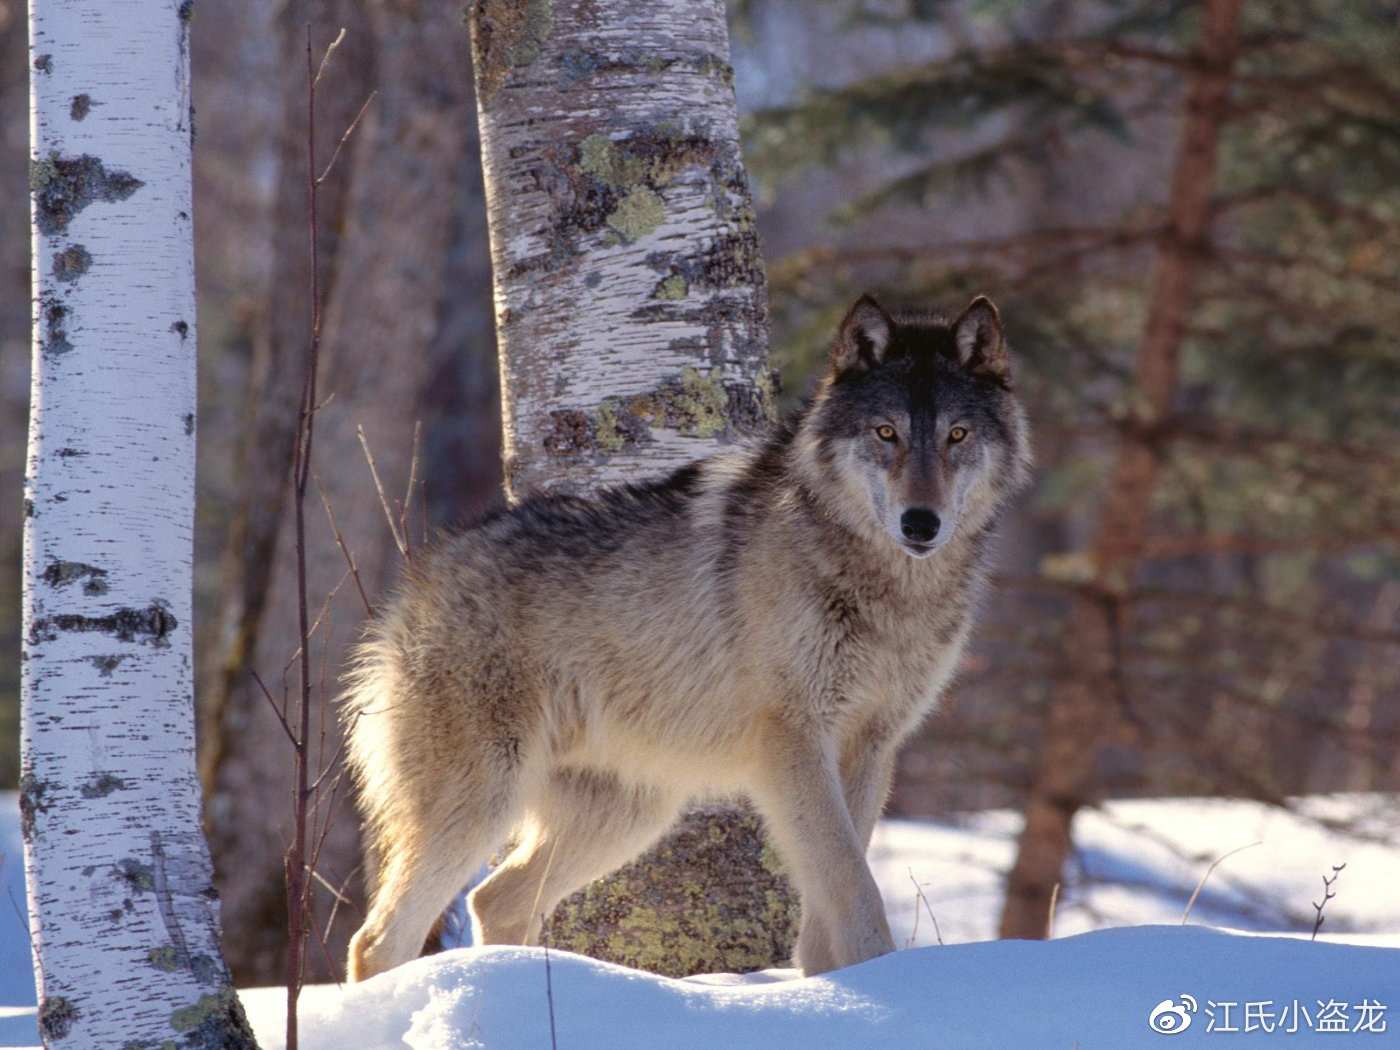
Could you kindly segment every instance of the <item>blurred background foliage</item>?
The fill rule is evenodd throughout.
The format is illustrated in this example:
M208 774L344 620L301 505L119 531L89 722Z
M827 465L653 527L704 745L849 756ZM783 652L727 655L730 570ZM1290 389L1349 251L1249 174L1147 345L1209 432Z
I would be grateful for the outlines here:
M1086 805L1103 796L1226 793L1285 803L1291 794L1400 787L1400 271L1400 4L1375 0L1239 0L1238 38L1202 237L1186 246L1192 277L1168 413L1146 412L1138 369L1157 265L1176 228L1168 211L1190 78L1200 72L1204 0L743 0L733 3L735 77L770 281L773 351L790 405L810 387L841 313L864 290L893 306L955 310L982 292L1000 305L1037 433L1038 482L1005 532L1002 578L957 688L904 757L892 807L911 816L1021 805L1032 789L1054 687L1081 673L1073 610L1098 600L1093 539L1122 447L1150 448L1156 470L1146 534L1126 592L1110 595L1115 625L1102 732L1085 742ZM227 536L250 472L282 471L281 462L235 466L259 386L257 349L279 287L277 190L285 165L285 23L348 21L372 51L424 16L419 2L382 0L372 21L331 0L198 5L195 24L196 179L201 395L197 592L205 682L231 657L223 598L242 573ZM17 780L20 500L28 398L27 59L23 7L0 0L0 484L9 495L0 507L0 785ZM479 415L494 404L489 288L473 279L438 314L440 332L461 333L459 359L434 386L460 395L421 414L446 420L424 452L434 522L454 521L496 500L498 447L451 421L462 403ZM479 259L484 253L479 191L459 191L454 249ZM340 214L322 234L331 242L356 221ZM412 257L416 246L388 237L380 249Z
M1400 166L1400 11L1396 4L1244 1L1205 239L1193 246L1196 272L1172 411L1147 435L1160 466L1145 552L1130 599L1134 627L1118 644L1121 712L1097 761L1108 794L1240 793L1278 801L1295 792L1396 787L1400 670L1400 458L1394 440L1400 420ZM853 292L868 288L899 304L955 307L974 292L988 292L1003 310L1037 425L1040 482L1005 546L1005 576L968 676L907 761L895 801L911 813L1016 803L1040 735L1037 715L1053 682L1073 669L1066 607L1090 572L1086 550L1116 441L1140 419L1136 366L1158 247L1172 234L1166 203L1203 5L1195 2L912 2L823 4L825 44L808 70L765 71L766 95L746 109L748 162L776 230L767 236L776 357L787 376L805 376L819 363L824 335ZM751 42L780 37L813 6L752 2L740 9Z

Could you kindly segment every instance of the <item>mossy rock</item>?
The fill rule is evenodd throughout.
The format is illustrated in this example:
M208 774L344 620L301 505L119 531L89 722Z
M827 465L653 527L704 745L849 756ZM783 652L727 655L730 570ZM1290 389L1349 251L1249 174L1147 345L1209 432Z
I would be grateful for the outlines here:
M744 973L789 964L799 923L796 897L763 835L759 819L747 806L713 805L689 812L675 829L643 855L610 876L588 886L560 904L549 921L549 946L672 977L718 972Z

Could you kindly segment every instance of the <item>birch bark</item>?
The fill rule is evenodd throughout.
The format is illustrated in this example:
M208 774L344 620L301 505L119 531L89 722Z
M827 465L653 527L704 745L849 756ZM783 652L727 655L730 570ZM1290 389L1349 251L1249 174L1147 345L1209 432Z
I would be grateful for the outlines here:
M22 817L42 1037L47 1047L143 1046L254 1047L220 952L218 912L200 820L200 791L195 773L191 614L195 441L195 314L190 171L192 137L188 57L189 3L136 0L33 0L31 7L32 188L34 313L33 393L26 497Z
M602 0L596 3L478 0L471 12L502 373L507 487L514 498L535 487L582 489L666 471L766 426L770 413L765 284L752 205L740 153L724 5L716 0Z
M772 378L767 368L766 290L753 209L740 151L723 0L476 0L470 9L502 375L505 477L512 500L533 490L578 491L667 471L766 428L771 419ZM666 973L751 970L778 964L789 955L796 921L791 895L752 819L731 808L693 813L676 833L628 868L562 904L550 923L555 945Z

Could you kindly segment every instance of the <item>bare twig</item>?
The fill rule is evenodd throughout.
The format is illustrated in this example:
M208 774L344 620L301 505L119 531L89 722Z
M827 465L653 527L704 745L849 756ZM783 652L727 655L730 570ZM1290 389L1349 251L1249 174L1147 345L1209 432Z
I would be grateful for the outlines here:
M1045 933L1045 939L1049 940L1053 939L1056 914L1059 896L1062 883L1056 882L1053 887L1048 909Z
M331 603L350 576L348 571L328 593L314 621L310 623L308 639L315 637L327 619ZM295 665L300 662L303 647L298 646L286 663L283 668L284 682L284 690L286 673Z
M277 702L265 685L256 671L252 671L252 676L268 703L279 723L294 746L296 742L295 734L284 712L279 706Z
M532 912L537 910L540 906L544 888L554 862L559 842L557 835L553 840L548 858L547 858L544 870L541 874L540 880L532 907ZM526 937L522 944L528 943L528 930Z
M317 778L312 785L313 790L319 792L323 783L328 776L334 775L330 789L333 794L338 789L339 783L345 772L339 761L346 747L348 734L342 734L342 738L328 761L323 763ZM356 717L358 717L361 712L357 712Z
M330 58L343 41L347 33L346 29L342 27L334 40L329 44L315 73L314 77L310 81L310 89L313 99L315 90L323 76ZM310 28L308 24L307 28L308 42L308 56L310 52ZM310 71L310 61L308 57L308 74Z
M1262 844L1259 840L1230 850L1218 857L1211 863L1198 882L1184 910L1181 920L1182 926L1186 923L1193 906L1207 881L1216 868L1226 859L1238 853Z
M373 90L369 95L339 141L330 159L316 180L318 184L325 180L333 168L343 149L377 95L377 90Z
M1316 918L1311 938L1314 942L1325 920L1324 909L1327 903L1336 896L1333 888L1338 879L1340 872L1346 867L1346 863L1336 866L1332 866L1332 878L1322 877L1324 888L1324 894L1321 902L1312 902L1316 912Z
M408 549L405 538L401 535L378 472L363 426L357 426L357 434L365 454L383 510L396 546L403 557L408 558Z
M313 473L313 479L320 495L337 544L345 559L369 618L374 618L374 611L365 591L354 557L348 548L337 522L328 496L317 475Z
M428 509L427 495L426 492L427 480L423 479L420 483L419 487L420 501L420 519L422 527L422 546L426 547L429 542Z
M6 892L14 912L29 942L34 959L39 957L39 947L34 934L30 927L28 918L24 911L11 886L6 886ZM4 856L0 856L0 869L3 869Z
M412 562L410 535L408 524L410 511L412 506L414 490L417 485L417 477L419 465L422 426L420 420L415 422L409 477L405 498L401 506L400 521L400 531L404 541L404 555L408 563Z
M327 628L322 637L322 646L320 674L317 684L317 694L321 701L317 708L317 749L314 769L325 771L326 722L325 699L327 695L327 684L329 672L331 627L328 622ZM318 786L322 777L318 774L310 787L314 801L312 811L313 815L320 815ZM325 618L329 620L333 606L328 598L325 608ZM343 577L336 589L345 582Z
M330 799L326 807L326 818L314 837L308 866L314 872L318 870L322 851L328 839L330 829L341 798L340 788L343 777L343 770L340 770L332 781L329 790ZM319 809L321 802L319 794L317 800Z
M915 914L914 924L906 944L906 948L911 948L915 946L920 922L920 904L926 910L933 925L937 944L943 945L941 934L937 921L930 904L923 890L923 884L918 883L911 868L907 871L916 891Z
M345 892L347 887L360 871L360 866L357 865L340 885L339 891L333 891L333 903L325 925L325 935L329 936L329 932L333 927L342 903L353 907L353 902ZM331 959L330 973L335 974L338 970ZM340 983L337 977L338 987Z
M313 868L308 868L308 876L324 888L338 904L351 904L350 898L343 893L344 887L338 889L321 875Z
M303 957L309 893L304 868L307 827L307 794L306 741L309 731L310 697L310 668L304 502L314 430L315 389L321 319L318 277L317 194L314 139L315 129L315 92L320 73L314 73L310 24L306 25L306 53L308 88L308 200L310 232L311 330L295 442L293 472L295 541L297 569L300 683L297 698L297 728L293 730L294 791L294 840L283 861L288 913L288 946L286 972L286 1045L289 1050L298 1050L298 1002L303 976ZM321 71L334 47L333 43L322 60Z
M308 831L316 842L314 823L319 814L317 789L311 788L309 766L311 703L312 688L310 642L313 628L309 621L305 503L310 476L316 414L318 409L317 380L322 319L319 279L318 222L318 179L315 146L316 124L316 89L333 53L346 36L343 28L323 55L319 68L314 68L311 25L305 25L307 88L307 169L311 322L293 456L293 497L299 647L296 655L299 677L294 718L279 713L292 739L294 770L294 839L284 859L288 921L286 1039L286 1050L298 1050L298 1000L304 976L305 948L310 927L311 882L308 876ZM328 614L330 598L317 623ZM324 668L320 684L324 695Z
M552 991L552 976L550 959L547 917L541 914L542 930L541 938L544 951L544 955L546 978L546 989L547 1003L550 1026L551 1050L557 1050L557 1042L554 1005Z

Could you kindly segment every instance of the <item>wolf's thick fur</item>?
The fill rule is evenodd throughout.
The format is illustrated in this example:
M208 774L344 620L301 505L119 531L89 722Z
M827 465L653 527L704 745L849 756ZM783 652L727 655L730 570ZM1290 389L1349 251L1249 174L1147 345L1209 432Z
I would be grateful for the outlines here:
M835 342L828 373L808 406L760 447L702 461L654 483L610 490L593 499L538 497L442 544L416 564L371 628L345 701L350 757L365 821L373 906L350 948L349 977L357 981L414 958L447 902L502 842L513 835L519 844L470 897L476 943L532 943L556 901L635 856L668 827L688 799L743 791L753 799L802 896L798 960L808 974L857 963L893 949L880 897L863 856L890 784L896 748L936 701L957 663L988 575L989 543L998 510L1026 478L1030 456L1024 414L1010 391L1008 357L995 307L979 298L956 318L888 313L867 296L850 311Z

